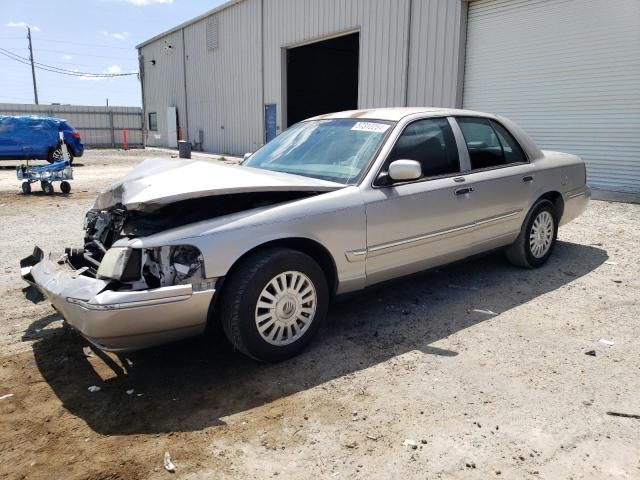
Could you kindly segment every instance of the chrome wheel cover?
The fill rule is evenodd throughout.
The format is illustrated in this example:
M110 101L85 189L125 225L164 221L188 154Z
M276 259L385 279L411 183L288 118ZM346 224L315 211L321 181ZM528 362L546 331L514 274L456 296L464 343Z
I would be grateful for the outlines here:
M536 258L541 258L545 256L550 248L553 240L555 225L551 213L545 210L539 213L536 217L532 225L529 236L529 244L532 255Z
M311 280L303 273L296 271L287 271L279 274L270 280L259 295L255 310L255 321L258 332L265 341L275 346L284 346L292 343L301 338L308 329L315 317L317 302L317 295L315 287Z

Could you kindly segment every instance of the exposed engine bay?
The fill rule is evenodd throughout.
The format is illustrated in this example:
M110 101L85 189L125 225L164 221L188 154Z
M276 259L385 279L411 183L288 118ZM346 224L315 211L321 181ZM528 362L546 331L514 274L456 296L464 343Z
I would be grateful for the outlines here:
M102 210L90 210L86 215L84 244L82 248L65 248L66 259L80 274L96 278L111 279L110 290L137 290L192 283L194 290L212 288L204 277L204 262L199 249L189 245L178 245L146 249L112 248L114 243L122 238L130 239L146 236L193 223L256 208L277 204L314 195L319 192L292 192L283 191L244 193L189 199L156 208L149 207L145 210L129 210L121 204Z

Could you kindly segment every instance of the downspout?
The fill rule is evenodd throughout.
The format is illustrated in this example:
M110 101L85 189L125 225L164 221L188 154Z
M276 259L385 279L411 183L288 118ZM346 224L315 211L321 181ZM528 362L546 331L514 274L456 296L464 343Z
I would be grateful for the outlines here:
M262 140L261 144L264 145L266 141L265 98L265 83L264 60L264 0L261 0L261 13L261 58L260 62L261 76L261 107L260 109L262 113L261 118L261 124L262 128L261 132Z
M460 23L459 47L458 52L458 66L455 105L456 108L463 108L464 83L466 59L467 39L468 13L468 0L462 0L461 4Z
M409 0L407 26L406 54L405 65L405 74L404 97L404 106L407 107L408 105L409 75L410 51L411 47L412 15L413 0Z
M145 93L144 82L145 70L144 57L142 53L141 49L138 50L139 71L139 75L141 90L142 122L141 120L142 135L142 139L143 147L146 148L147 144L147 136L148 132L147 127L147 115L145 105Z
M186 137L185 140L189 141L189 125L188 102L187 92L186 63L186 48L185 41L184 28L181 29L182 35L183 59L183 82L184 90L185 112L185 133Z

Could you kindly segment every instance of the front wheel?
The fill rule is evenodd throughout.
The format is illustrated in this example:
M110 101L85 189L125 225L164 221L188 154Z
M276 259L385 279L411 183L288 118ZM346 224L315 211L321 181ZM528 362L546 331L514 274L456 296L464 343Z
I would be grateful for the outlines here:
M294 356L309 344L326 315L329 297L327 283L323 270L311 257L298 251L280 248L260 252L243 261L232 273L225 283L221 301L221 320L226 335L236 348L252 358L263 361L279 361Z
M541 199L535 203L526 219L519 236L513 244L507 248L506 252L508 260L515 265L524 268L536 268L542 266L548 259L551 255L555 245L557 237L558 220L553 203L545 199Z

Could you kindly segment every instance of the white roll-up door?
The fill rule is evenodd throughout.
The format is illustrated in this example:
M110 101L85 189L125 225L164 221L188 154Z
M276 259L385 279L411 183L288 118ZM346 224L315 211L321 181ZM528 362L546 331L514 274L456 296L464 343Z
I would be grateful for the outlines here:
M596 188L628 192L640 192L640 0L477 0L469 3L468 14L466 60L463 102L465 108L501 114L515 121L529 133L541 148L579 154L587 163L589 184Z

